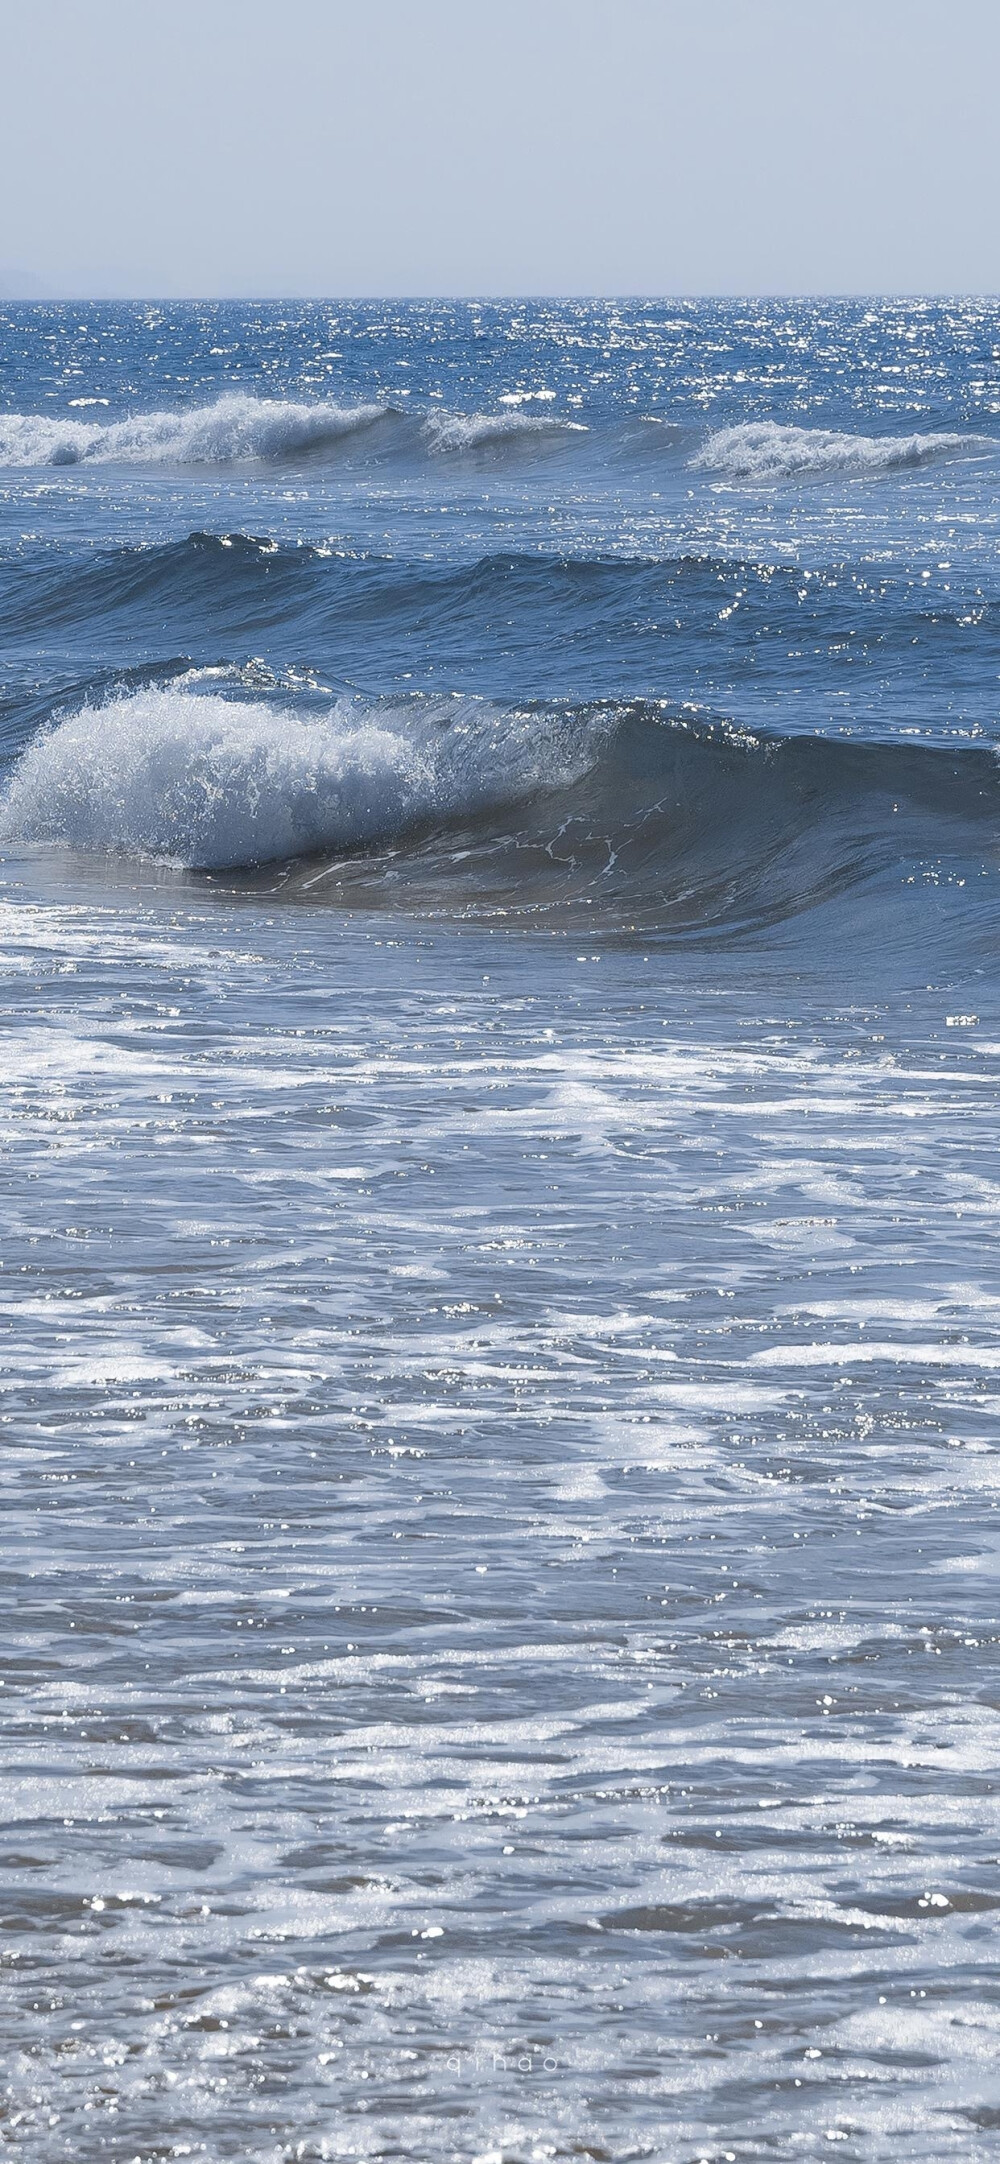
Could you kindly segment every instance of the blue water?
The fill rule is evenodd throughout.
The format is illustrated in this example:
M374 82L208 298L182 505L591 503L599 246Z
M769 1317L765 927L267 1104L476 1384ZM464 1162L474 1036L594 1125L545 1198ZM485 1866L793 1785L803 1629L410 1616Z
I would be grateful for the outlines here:
M13 2154L48 2164L360 2158L455 2164L992 2158L998 2151L997 1469L1000 1350L998 1083L1000 308L994 302L45 305L0 310L1 1419L4 1439L3 2135Z

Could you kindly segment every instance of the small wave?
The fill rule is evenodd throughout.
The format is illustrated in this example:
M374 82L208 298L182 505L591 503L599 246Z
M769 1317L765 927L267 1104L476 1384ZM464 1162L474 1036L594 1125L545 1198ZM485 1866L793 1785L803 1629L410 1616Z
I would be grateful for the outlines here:
M584 434L588 432L584 424L553 415L539 415L513 411L497 414L464 414L442 411L428 416L423 425L424 437L433 451L465 452L524 441L552 439L565 434Z
M756 421L714 432L691 462L695 467L733 479L774 480L815 473L849 471L880 473L921 466L943 457L979 452L988 446L990 439L947 433L914 434L907 437L858 435Z
M81 463L158 463L198 464L281 459L337 442L388 418L394 409L374 403L347 409L326 401L309 405L232 394L211 405L178 412L155 412L109 423L18 413L0 414L0 466L66 466Z
M0 810L0 844L55 841L75 849L117 852L203 869L244 866L327 851L355 850L400 834L426 821L447 819L563 783L588 763L586 732L565 732L558 741L535 714L519 714L473 700L425 701L415 705L342 700L318 713L298 712L262 701L238 700L172 687L147 689L105 705L85 707L28 745Z

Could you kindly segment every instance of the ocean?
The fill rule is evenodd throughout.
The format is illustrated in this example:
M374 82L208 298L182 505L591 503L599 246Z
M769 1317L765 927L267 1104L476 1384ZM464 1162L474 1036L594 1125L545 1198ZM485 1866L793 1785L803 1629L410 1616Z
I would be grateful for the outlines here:
M1000 1082L1000 305L993 301L856 301L5 305L0 311L0 809L3 1535L2 2136L25 2164L307 2164L333 2159L475 2164L994 2159L1000 2152L999 1860Z

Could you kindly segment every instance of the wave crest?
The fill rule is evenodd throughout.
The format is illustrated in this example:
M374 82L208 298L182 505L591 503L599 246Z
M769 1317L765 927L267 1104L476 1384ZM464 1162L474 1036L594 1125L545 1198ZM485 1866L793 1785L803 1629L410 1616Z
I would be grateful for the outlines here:
M497 414L465 414L443 411L428 416L424 423L423 433L432 450L466 452L508 443L513 444L531 439L550 440L562 434L584 434L588 432L584 424L553 415L540 415L512 412Z
M766 422L753 422L727 428L712 434L692 462L695 467L734 479L771 480L815 473L850 471L881 473L921 466L941 458L979 451L987 446L989 439L946 433L913 434L908 437L859 435Z
M388 417L394 409L377 403L347 409L326 401L310 405L232 394L210 405L179 412L155 412L116 422L88 422L44 415L0 414L0 464L11 466L64 466L82 463L228 463L288 457L342 440Z

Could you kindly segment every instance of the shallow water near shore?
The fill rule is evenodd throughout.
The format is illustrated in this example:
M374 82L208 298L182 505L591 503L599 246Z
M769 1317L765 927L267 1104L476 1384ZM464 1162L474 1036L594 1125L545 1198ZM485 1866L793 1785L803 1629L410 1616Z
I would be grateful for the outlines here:
M474 2160L991 2159L997 2146L998 1405L1000 1396L995 588L989 386L970 402L957 317L888 310L871 330L832 308L795 318L814 375L781 390L792 311L730 324L724 385L718 313L690 310L680 333L604 316L487 326L485 383L467 396L471 329L395 311L391 336L464 418L554 387L559 443L382 418L350 437L273 416L205 421L234 384L204 358L209 339L286 355L286 378L239 394L315 408L287 316L160 317L159 373L187 340L188 404L164 393L140 312L83 310L101 355L130 352L131 393L98 414L129 439L73 436L69 398L115 398L96 353L45 409L40 308L4 334L26 370L0 423L3 481L2 1239L0 1369L4 1482L3 2130L13 2156L58 2160ZM906 414L821 362L834 335L924 350ZM353 325L331 404L391 404L370 317ZM766 581L719 557L680 571L693 520L752 534ZM653 512L632 428L656 387L669 510ZM851 455L786 437L807 429L905 447ZM587 387L574 338L611 347L610 384ZM512 552L481 568L481 531L492 523ZM572 528L582 569L553 563ZM354 556L312 555L335 529Z

